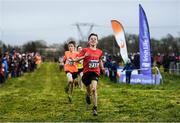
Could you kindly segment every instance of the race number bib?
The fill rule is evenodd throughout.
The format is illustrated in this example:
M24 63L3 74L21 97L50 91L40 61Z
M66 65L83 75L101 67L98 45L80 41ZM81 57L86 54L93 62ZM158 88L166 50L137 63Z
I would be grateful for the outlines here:
M73 65L75 63L70 59L69 58L68 63L69 65Z
M91 60L89 63L89 68L95 68L99 67L99 60Z

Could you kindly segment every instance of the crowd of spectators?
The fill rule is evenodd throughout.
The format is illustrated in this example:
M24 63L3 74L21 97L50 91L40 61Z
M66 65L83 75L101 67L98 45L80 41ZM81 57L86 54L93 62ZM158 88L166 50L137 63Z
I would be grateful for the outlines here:
M164 69L164 72L178 74L180 74L180 55L178 53L174 54L176 53L166 54L162 54L158 53L154 58L155 63L154 64L160 69Z
M13 78L18 77L23 75L23 73L28 72L33 72L41 62L41 58L40 54L36 53L20 53L13 49L13 50L9 52L10 51L5 51L4 53L0 54L0 84L4 83L8 78Z
M160 70L172 74L170 73L176 74L180 74L180 55L174 53L168 54L162 54L158 53L157 55L153 56L151 56L151 61L152 67L153 67L157 66ZM117 59L121 57L119 56L113 56L112 54L104 53L103 59L105 70L106 68L106 74L110 79L111 80L115 82L117 81L118 76L117 72L117 68L122 67L123 69L124 64L122 64L122 59ZM140 74L140 54L138 51L137 53L133 53L129 54L129 56L132 66L133 64L133 69L136 69Z

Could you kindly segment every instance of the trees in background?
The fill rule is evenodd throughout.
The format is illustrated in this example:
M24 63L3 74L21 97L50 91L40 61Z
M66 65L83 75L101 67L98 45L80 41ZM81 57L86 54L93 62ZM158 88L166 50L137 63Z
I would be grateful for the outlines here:
M1 41L0 42L0 51L1 55L6 50L10 51L13 49L15 49L20 52L39 52L42 56L42 57L46 58L50 57L54 57L58 58L58 57L63 55L65 50L68 50L67 43L69 40L73 40L73 38L69 38L67 42L62 43L58 43L47 46L47 45L46 41L42 40L29 41L21 46L15 46L7 45ZM180 53L180 37L173 37L173 36L169 34L159 40L152 38L151 41L151 48L153 55L156 55L158 53L177 53L175 54ZM104 51L105 52L107 52L113 55L119 56L119 47L113 35L110 35L99 39L98 47ZM126 34L126 38L127 46L128 53L132 53L139 52L138 35L132 34ZM87 46L87 42L80 41L76 43L78 44L76 45L80 44L84 47L85 47Z
M151 40L151 50L154 56L155 55L158 53L180 53L180 37L173 37L172 35L168 34L167 36L162 38L163 39L158 40L153 38ZM113 35L111 35L106 37L105 37L99 40L99 44L98 45L102 50L111 53L109 54L117 55L119 52L119 46L117 44ZM138 41L139 41L138 35L132 34L127 34L126 37L127 47L128 53L134 53L139 52L139 45Z
M47 47L47 43L45 41L41 40L37 40L35 41L30 41L22 45L22 51L25 52L35 52L39 51L40 52L44 52L40 50L46 47Z

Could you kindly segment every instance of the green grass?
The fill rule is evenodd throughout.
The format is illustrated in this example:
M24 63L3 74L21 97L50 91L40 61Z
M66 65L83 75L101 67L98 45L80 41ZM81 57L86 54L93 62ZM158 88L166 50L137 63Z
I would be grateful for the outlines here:
M139 85L141 84L133 85L117 84L109 81L109 79L105 77L101 77L98 86L98 116L96 117L92 116L92 105L87 105L85 102L85 91L82 91L78 88L75 89L73 97L73 104L69 103L67 96L64 91L64 88L67 83L66 80L66 76L64 72L60 72L57 64L53 63L43 63L40 68L33 73L27 73L23 76L19 78L10 79L4 84L0 88L0 122L15 121L35 121L41 122L45 121L49 122L56 121L78 121L82 122L91 121L97 122L106 121L115 121L113 122L120 121L156 121L161 122L165 121L168 122L172 121L176 122L180 122L180 76L175 75L163 74L164 80L164 85Z

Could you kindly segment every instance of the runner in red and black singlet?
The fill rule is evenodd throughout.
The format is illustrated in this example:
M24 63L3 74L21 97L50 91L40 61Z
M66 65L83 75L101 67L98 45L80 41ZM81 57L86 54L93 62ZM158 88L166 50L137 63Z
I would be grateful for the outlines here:
M87 93L86 96L86 102L89 104L91 104L91 98L90 98L92 95L93 107L93 115L96 116L97 116L97 84L100 73L100 67L104 72L104 69L103 64L101 59L102 55L103 54L101 50L97 48L98 40L98 35L93 33L88 37L88 43L89 47L88 48L84 48L80 53L77 58L73 59L73 61L78 61L83 59L83 75L82 80L83 82L86 86Z

